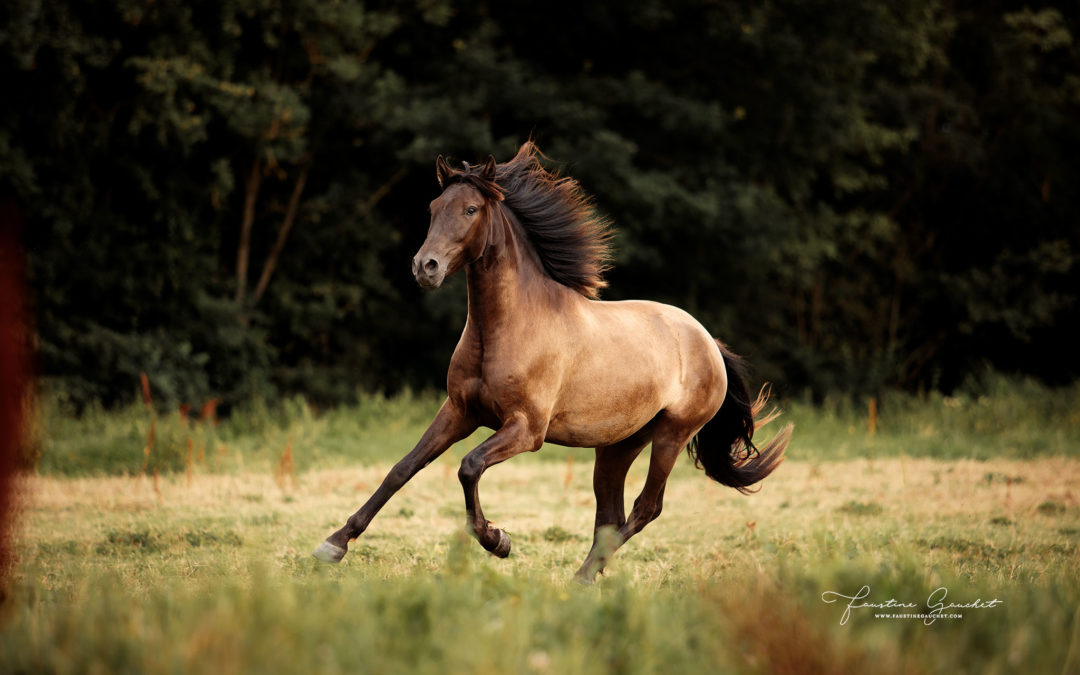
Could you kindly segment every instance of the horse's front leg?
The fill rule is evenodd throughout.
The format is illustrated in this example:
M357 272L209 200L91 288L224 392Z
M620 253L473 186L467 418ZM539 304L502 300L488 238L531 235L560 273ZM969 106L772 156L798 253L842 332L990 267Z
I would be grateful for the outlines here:
M490 467L523 452L538 450L542 445L545 433L531 425L524 414L518 414L510 417L496 433L478 446L463 459L458 475L464 491L468 526L483 548L498 557L504 558L509 555L511 545L510 538L503 530L491 527L483 514L478 495L478 481L485 470Z
M470 415L460 409L448 398L416 446L392 468L376 491L362 507L348 519L345 525L326 539L312 554L322 562L339 562L347 551L347 543L364 532L372 519L391 497L396 492L421 469L435 459L456 442L471 434L478 426Z

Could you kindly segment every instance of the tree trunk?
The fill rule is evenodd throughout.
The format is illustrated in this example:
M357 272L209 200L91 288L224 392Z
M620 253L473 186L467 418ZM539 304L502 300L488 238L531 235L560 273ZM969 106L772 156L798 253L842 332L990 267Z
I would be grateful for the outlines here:
M284 248L286 240L295 220L299 202L306 183L311 164L310 161L304 163L291 195L284 218L278 232L276 241L263 266L262 273L252 296L252 305L257 304L263 296L276 265Z
M257 156L253 163L251 172L246 183L245 192L245 199L237 254L236 273L237 278L236 301L241 304L245 298L247 282L248 266L250 254L251 234L255 213L255 208L262 177L262 165L260 160Z

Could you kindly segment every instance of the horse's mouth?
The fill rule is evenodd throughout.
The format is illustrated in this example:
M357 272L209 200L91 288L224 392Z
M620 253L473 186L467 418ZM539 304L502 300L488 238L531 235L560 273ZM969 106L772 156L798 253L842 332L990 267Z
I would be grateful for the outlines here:
M426 290L433 290L439 288L443 281L443 277L433 278L429 278L418 274L415 279L420 287Z

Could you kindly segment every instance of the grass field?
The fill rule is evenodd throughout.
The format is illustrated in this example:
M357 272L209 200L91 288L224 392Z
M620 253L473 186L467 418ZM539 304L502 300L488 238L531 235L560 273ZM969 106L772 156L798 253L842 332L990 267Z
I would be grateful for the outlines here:
M510 559L495 560L464 534L463 506L455 469L467 442L433 463L391 501L338 567L316 565L309 552L367 498L395 459L412 445L437 399L427 396L366 400L353 407L317 412L295 400L279 409L244 410L217 428L160 415L150 459L143 454L150 422L146 410L92 411L77 421L54 403L43 406L35 433L40 470L22 480L22 508L15 534L18 557L0 613L0 672L639 673L755 672L1080 673L1080 398L1076 389L1055 391L1001 381L975 396L886 399L872 431L863 404L787 405L797 426L788 461L751 497L717 485L683 460L670 480L662 517L622 548L597 584L582 588L571 581L592 540L591 452L550 449L494 467L480 484L486 514L514 537ZM879 614L926 614L936 603L969 605L935 620L875 617ZM631 470L628 502L644 480L644 461ZM917 607L881 610L845 606L892 601ZM826 603L822 597L854 596L867 585L866 598Z

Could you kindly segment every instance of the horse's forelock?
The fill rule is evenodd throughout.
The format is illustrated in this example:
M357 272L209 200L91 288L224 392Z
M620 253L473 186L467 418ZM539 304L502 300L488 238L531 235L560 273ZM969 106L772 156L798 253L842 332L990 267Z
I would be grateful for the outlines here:
M477 173L478 168L465 162L463 170L456 170L444 179L443 190L456 183L465 183L475 188L487 199L495 201L504 201L504 190L496 183Z

